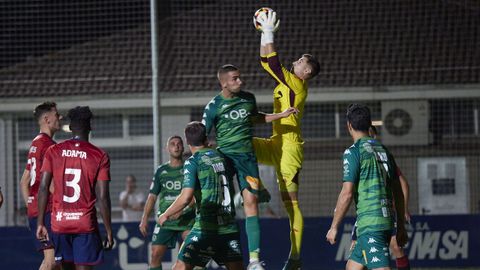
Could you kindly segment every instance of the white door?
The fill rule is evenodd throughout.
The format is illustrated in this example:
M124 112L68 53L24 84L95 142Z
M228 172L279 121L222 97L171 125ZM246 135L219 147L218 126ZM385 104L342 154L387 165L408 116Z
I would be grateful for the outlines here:
M469 193L466 166L466 161L465 157L433 157L431 158L418 158L418 180L419 210L420 214L428 215L445 214L465 214L469 213Z

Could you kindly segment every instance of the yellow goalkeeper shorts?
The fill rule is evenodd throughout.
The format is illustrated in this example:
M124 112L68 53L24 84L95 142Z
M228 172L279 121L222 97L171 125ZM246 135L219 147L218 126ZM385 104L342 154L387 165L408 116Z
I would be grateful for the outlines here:
M296 176L302 167L303 159L304 155L303 150L303 143L299 142L283 140L281 137L275 137L273 138L253 138L253 146L259 163L267 165L274 166L276 171L279 188L280 192L298 192L298 187L299 183L293 181L295 176Z

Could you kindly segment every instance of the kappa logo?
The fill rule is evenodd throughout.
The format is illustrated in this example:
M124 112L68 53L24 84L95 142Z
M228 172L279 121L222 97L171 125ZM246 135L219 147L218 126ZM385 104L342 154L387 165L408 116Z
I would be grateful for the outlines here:
M376 242L374 238L369 238L368 242L367 243L371 244L372 243L376 243Z
M368 252L370 253L374 253L378 252L378 249L374 248L376 247L371 247L370 251Z
M374 256L371 261L371 263L375 263L380 261L380 259L375 256Z
M194 242L198 242L198 240L199 240L197 236L194 236L190 239Z
M58 212L56 215L56 221L61 221L62 219L62 212Z
M348 159L344 159L343 162L344 165L349 164L349 163Z

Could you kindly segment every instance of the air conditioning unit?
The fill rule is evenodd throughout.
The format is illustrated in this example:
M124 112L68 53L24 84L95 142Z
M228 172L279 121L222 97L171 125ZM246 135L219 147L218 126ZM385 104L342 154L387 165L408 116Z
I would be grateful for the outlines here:
M405 101L386 101L382 102L382 121L383 121L381 141L386 145L425 145L429 143L429 104L427 100L409 100Z

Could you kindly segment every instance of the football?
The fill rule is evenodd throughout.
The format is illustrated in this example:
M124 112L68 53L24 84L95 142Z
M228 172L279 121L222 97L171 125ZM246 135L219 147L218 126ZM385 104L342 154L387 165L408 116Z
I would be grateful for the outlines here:
M268 7L263 7L259 9L254 13L253 20L253 22L254 26L257 31L262 31L261 26L261 25L258 21L259 16L262 14L268 15L269 13L274 12L274 10Z

